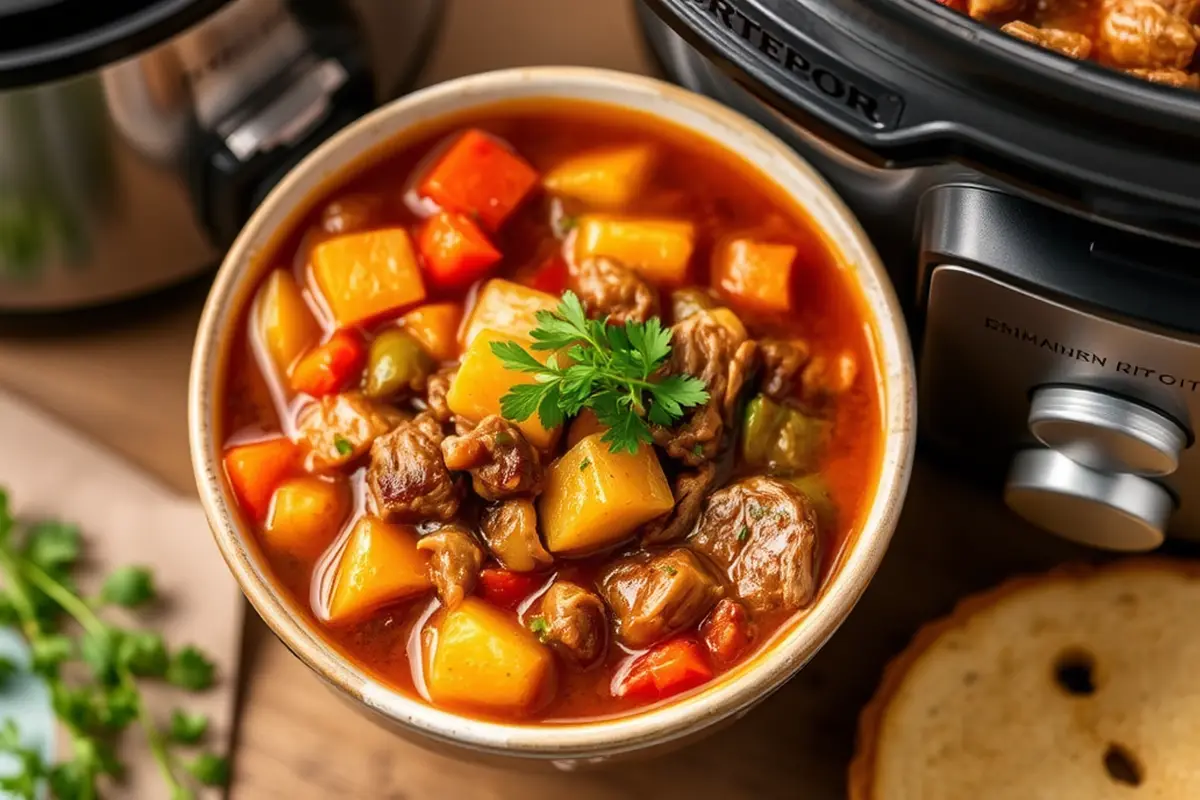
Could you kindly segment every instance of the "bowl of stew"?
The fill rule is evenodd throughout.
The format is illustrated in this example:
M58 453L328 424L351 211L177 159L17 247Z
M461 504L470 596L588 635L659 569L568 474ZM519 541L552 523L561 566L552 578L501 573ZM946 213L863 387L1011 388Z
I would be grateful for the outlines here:
M198 331L190 384L190 445L199 489L219 548L251 603L285 644L340 694L398 732L474 753L578 766L681 743L747 711L803 666L848 615L886 551L907 486L914 443L914 372L904 322L884 269L855 219L814 170L758 125L707 99L650 79L589 68L537 68L484 73L426 89L378 110L334 137L283 178L242 231L217 276Z

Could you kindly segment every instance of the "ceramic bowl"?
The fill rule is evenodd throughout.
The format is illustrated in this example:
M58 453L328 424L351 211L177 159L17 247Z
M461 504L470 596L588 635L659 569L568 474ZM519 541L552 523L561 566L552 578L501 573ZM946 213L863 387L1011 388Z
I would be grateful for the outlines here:
M295 654L354 705L402 734L478 755L552 763L561 768L573 768L678 745L739 716L772 693L808 661L843 622L878 568L894 529L909 480L915 437L914 365L902 313L883 266L857 221L832 189L806 162L758 125L713 101L655 80L609 71L558 67L508 70L466 77L413 93L359 120L321 146L287 175L261 204L228 253L204 310L194 351L189 397L191 455L200 494L217 544L246 596L275 633ZM695 693L634 715L610 720L550 725L496 723L449 712L387 688L340 655L276 586L237 510L220 465L221 445L217 423L224 373L238 321L269 265L257 257L343 173L378 149L404 142L440 118L507 101L550 98L576 99L636 110L716 141L788 192L812 217L865 302L880 370L880 388L886 428L879 479L861 530L811 610L751 659Z

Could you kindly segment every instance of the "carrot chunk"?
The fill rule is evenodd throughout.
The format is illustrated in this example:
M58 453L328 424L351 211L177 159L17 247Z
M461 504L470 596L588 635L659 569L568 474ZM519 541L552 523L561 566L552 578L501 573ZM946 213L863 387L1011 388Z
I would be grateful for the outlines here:
M539 175L529 164L498 139L478 129L470 129L459 137L421 180L418 186L418 193L432 200L445 210L467 215L476 219L489 231L497 231L539 182Z
M226 450L223 459L226 473L234 492L243 508L257 521L261 522L267 515L273 493L281 482L299 470L300 464L300 451L292 441L283 436L263 441L232 447Z
M714 257L712 279L714 287L744 304L768 311L787 312L791 310L790 286L793 267L798 251L795 246L740 238L722 243Z
M702 684L712 678L712 672L706 660L703 648L691 638L677 638L657 645L636 659L626 673L617 677L611 689L615 697L634 698L650 701L662 699Z
M322 296L339 327L351 327L377 318L423 301L426 293L415 249L407 232L402 227L342 235L321 243L313 251L313 275Z
M426 222L418 235L418 248L423 258L426 273L435 285L451 288L467 286L485 275L489 269L501 260L502 255L489 240L484 232L468 218L460 214L440 212Z
M347 330L339 330L334 333L328 341L310 351L299 360L293 369L290 381L293 390L319 398L339 391L361 376L366 354L365 346L357 334Z

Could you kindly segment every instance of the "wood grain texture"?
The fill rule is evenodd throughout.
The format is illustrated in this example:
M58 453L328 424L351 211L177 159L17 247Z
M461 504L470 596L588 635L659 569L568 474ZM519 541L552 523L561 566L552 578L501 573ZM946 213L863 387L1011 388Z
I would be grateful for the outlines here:
M529 775L453 761L391 737L346 707L273 637L251 612L246 636L232 796L240 800L314 800L333 797L408 800L539 800L569 796L574 800L623 800L627 798L832 799L845 796L845 769L851 755L857 712L870 696L886 660L901 649L920 623L948 611L962 594L992 585L1009 574L1043 567L1085 552L1028 529L1002 510L995 487L975 487L925 461L918 464L909 503L892 548L878 576L849 620L805 670L746 718L693 747L655 761L595 773ZM186 381L194 330L206 286L201 281L161 296L97 314L39 320L0 320L0 382L96 437L183 492L193 492L186 437ZM483 69L530 64L584 64L636 71L649 70L629 4L621 0L454 0L440 48L425 74L424 84Z

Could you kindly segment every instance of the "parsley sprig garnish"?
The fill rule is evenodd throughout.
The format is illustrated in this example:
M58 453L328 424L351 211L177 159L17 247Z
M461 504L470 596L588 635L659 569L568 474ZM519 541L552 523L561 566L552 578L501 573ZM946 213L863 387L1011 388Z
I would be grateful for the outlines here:
M602 438L612 452L636 452L640 444L653 442L650 425L670 426L682 418L685 409L706 403L709 397L704 381L690 375L661 374L671 351L671 333L656 316L644 323L629 320L623 325L609 325L606 318L589 319L579 298L568 290L555 310L536 312L537 326L530 333L533 352L551 352L544 364L517 342L492 342L492 351L507 369L533 374L535 383L515 385L501 400L501 413L507 419L520 423L536 413L543 427L553 429L586 408L592 409L601 424L609 428Z
M100 797L98 783L103 776L119 780L124 768L116 753L121 735L136 721L143 729L171 800L192 800L196 795L180 776L185 769L201 785L223 785L229 777L225 759L205 752L191 762L181 763L171 748L171 743L198 743L208 727L205 717L176 710L167 731L161 731L153 720L138 683L155 678L192 691L207 689L213 682L213 664L195 647L186 647L171 655L162 637L152 631L115 626L99 615L105 605L136 609L153 602L157 595L152 573L141 566L120 567L107 577L97 598L85 598L75 587L71 571L81 557L82 541L77 527L55 522L20 525L9 511L7 495L0 489L0 575L5 583L0 591L0 624L14 626L27 639L31 654L30 670L47 682L54 711L71 740L71 757L56 764L45 763L38 752L28 747L11 718L0 725L0 751L13 757L17 769L0 776L0 790L30 800L43 796L44 788L55 798L89 800ZM68 670L88 677L68 681L63 675L63 665L80 660L87 670ZM73 621L78 630L62 628L66 617Z

